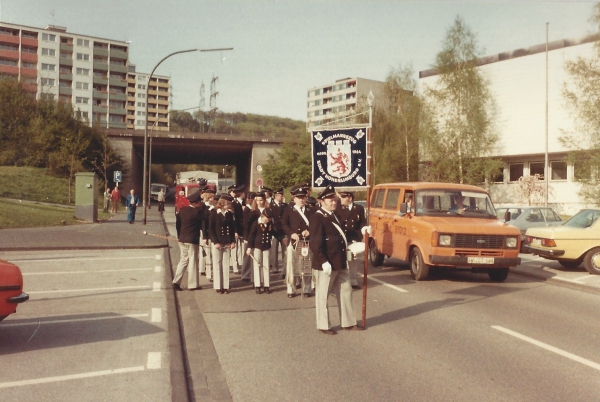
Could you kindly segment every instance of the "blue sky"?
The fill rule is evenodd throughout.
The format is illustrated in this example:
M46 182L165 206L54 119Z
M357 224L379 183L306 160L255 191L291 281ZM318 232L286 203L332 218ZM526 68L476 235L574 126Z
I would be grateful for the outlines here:
M65 26L69 32L130 42L130 60L140 72L149 73L160 59L175 51L196 48L234 47L233 52L193 53L174 56L161 64L156 73L172 77L174 109L183 109L198 106L200 85L204 81L207 107L211 77L218 76L218 106L221 111L263 114L305 120L307 89L354 76L383 81L391 68L410 63L416 72L432 67L447 30L458 14L476 34L485 56L544 43L546 39L546 23L549 23L549 40L577 38L593 32L594 28L589 22L594 2L524 2L386 1L305 0L301 1L224 0L1 0L1 21L43 28L49 24Z

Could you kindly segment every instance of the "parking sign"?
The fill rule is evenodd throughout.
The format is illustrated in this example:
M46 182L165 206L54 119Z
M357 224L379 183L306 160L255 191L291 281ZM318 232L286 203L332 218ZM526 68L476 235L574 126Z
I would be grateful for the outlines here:
M118 183L122 181L122 172L120 171L114 171L114 182Z

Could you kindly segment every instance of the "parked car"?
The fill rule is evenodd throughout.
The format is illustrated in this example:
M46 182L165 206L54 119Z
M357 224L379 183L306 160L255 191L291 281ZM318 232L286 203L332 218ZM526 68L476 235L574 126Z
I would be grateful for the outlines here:
M555 227L542 227L527 229L524 250L548 259L557 261L566 268L575 268L583 263L586 270L592 274L600 275L600 209L584 209L579 212L561 226Z
M505 221L505 216L507 211L510 212L510 217L507 223L516 227L520 230L522 242L525 237L526 230L530 228L537 227L558 226L564 223L563 219L552 208L529 206L512 206L510 207L500 207L496 209L496 213L499 220L503 222Z
M18 266L3 260L0 260L0 322L9 315L15 313L18 304L27 301L30 296L23 292L23 279L22 274Z

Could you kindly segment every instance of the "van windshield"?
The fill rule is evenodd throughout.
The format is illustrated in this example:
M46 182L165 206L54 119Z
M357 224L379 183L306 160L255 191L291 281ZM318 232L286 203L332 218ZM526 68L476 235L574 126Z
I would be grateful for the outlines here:
M496 214L492 203L487 194L482 192L454 190L441 190L430 189L426 190L417 190L415 198L416 200L416 215L437 216L444 215L489 218L496 218Z

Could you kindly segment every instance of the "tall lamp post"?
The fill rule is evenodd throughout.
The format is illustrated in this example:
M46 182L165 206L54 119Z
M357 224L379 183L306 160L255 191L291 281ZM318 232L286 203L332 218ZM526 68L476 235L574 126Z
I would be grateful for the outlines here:
M149 87L153 74L160 64L168 58L177 54L193 52L201 52L224 51L233 50L233 48L217 48L213 49L192 49L174 52L166 56L157 63L150 74L148 80L145 93L145 117L144 140L144 149L143 172L143 224L146 225L147 219L147 207L148 181L147 177L148 173L148 98Z

